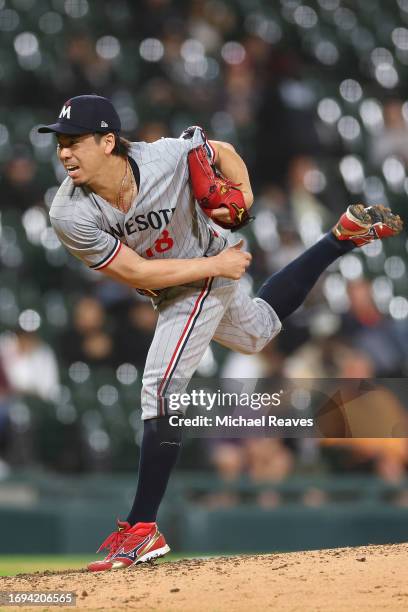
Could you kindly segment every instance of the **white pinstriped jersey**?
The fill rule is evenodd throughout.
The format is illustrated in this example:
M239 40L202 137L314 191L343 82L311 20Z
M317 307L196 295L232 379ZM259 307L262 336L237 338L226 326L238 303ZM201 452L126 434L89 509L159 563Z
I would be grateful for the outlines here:
M140 175L139 192L128 213L122 213L100 197L84 188L74 186L70 177L63 182L53 202L50 212L52 226L62 242L71 253L93 269L101 269L113 260L122 242L145 258L192 258L219 253L226 245L225 238L216 234L207 223L207 218L195 204L189 183L187 157L189 150L205 143L210 159L213 154L200 127L195 126L185 131L180 139L163 138L152 144L140 142L132 143L129 157L137 164ZM280 330L280 321L270 305L259 298L251 299L239 283L230 279L217 277L162 290L154 301L160 312L153 341L148 354L143 379L142 401L143 419L153 418L165 414L167 394L184 392L205 351L212 339L233 350L249 353L261 350Z
M128 156L139 166L140 184L138 193L128 212L124 213L115 208L98 195L82 187L75 187L69 176L64 180L55 197L50 210L50 221L57 235L69 252L94 270L102 269L116 256L122 242L145 258L193 258L219 253L226 245L226 240L211 229L205 216L194 202L189 182L187 155L190 150L202 144L206 145L207 153L211 160L214 154L200 127L194 126L185 130L179 139L163 138L153 143L133 142Z

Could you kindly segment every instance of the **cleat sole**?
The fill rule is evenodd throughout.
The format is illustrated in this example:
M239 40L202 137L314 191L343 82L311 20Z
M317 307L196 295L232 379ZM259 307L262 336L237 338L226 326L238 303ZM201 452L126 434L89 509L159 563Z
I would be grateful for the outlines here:
M390 228L397 234L401 232L403 228L403 222L399 216L394 214L390 209L382 205L378 205L374 207L369 207L367 210L371 218L371 223L382 223Z
M170 548L166 543L166 545L162 547L147 553L143 555L138 559L137 559L133 565L135 565L162 557L168 553L169 551L170 553Z
M368 213L366 208L361 204L355 204L357 205L352 205L347 208L346 214L347 218L353 222L359 225L363 224L368 230L372 224L372 219L370 214Z

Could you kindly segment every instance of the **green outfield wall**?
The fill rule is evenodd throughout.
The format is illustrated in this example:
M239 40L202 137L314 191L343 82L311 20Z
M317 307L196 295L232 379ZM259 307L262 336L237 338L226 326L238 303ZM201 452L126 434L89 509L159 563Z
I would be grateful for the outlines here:
M401 503L405 489L405 484L393 487L371 479L293 479L279 485L258 485L254 487L242 482L227 486L206 476L192 475L180 475L169 489L166 502L161 511L159 524L175 552L198 553L217 553L287 551L408 541L408 509ZM127 477L103 477L67 478L26 475L0 482L0 516L2 533L0 554L57 554L92 553L107 534L113 529L116 518L124 518L133 492L134 480ZM208 507L208 499L219 491L226 491L236 496L235 504L224 508ZM280 500L275 507L261 509L254 499L260 491L274 491ZM313 492L320 491L320 504L311 507L302 502L313 484Z

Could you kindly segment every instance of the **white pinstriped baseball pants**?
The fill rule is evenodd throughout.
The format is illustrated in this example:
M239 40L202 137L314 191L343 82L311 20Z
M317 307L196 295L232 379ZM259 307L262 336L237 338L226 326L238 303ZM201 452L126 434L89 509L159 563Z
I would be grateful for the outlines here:
M171 393L183 393L197 368L209 344L213 340L234 351L249 354L258 352L280 332L281 324L274 310L262 299L249 297L239 283L232 281L226 285L225 279L215 279L204 280L200 287L184 287L175 298L163 301L159 307L159 315L155 334L147 358L143 377L142 402L142 419L149 419L166 414L166 398Z

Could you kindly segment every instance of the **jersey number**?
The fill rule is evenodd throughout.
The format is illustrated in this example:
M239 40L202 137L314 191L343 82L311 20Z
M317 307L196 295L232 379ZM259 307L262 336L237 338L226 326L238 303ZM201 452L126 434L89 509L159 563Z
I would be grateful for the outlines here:
M146 257L154 257L154 253L161 253L165 252L169 250L174 246L174 242L167 230L164 230L159 237L155 242L153 247L146 250Z

